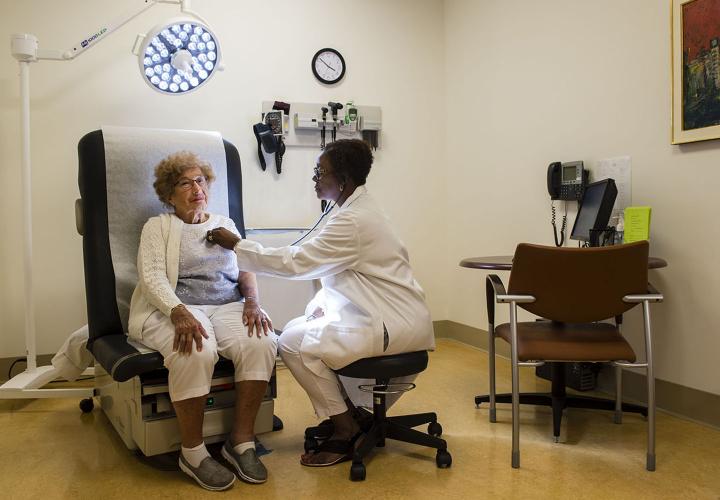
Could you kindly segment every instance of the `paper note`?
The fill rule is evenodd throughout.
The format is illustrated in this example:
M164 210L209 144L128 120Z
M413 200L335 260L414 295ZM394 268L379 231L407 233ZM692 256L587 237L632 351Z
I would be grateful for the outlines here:
M629 243L644 240L649 240L649 235L651 216L651 207L642 206L636 207L627 207L624 212L624 243Z
M624 209L632 204L631 185L631 156L623 156L598 160L594 165L592 169L592 182L610 178L614 179L618 192L611 216L617 216L622 213Z

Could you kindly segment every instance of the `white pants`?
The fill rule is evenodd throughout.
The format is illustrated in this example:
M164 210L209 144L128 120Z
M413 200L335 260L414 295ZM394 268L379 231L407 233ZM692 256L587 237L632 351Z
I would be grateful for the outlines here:
M172 402L203 396L209 393L213 370L219 354L233 362L235 370L235 382L250 380L269 381L275 362L277 347L277 336L271 331L267 336L262 333L259 339L254 331L252 337L247 336L247 328L242 322L243 302L234 302L220 306L186 305L186 307L202 325L209 337L202 342L202 352L197 352L194 342L191 354L182 354L172 350L175 333L175 328L170 319L159 311L155 311L146 321L143 327L141 343L162 353L165 367L169 370L169 393Z
M310 326L304 317L299 317L290 321L285 327L279 339L278 351L284 363L309 396L317 416L322 419L343 413L349 409L344 399L349 397L355 406L372 408L372 394L358 390L358 386L362 384L374 384L375 380L340 377L332 370L323 364L319 374L307 368L307 364L317 359L306 353L301 353L301 347L303 339ZM389 394L386 398L386 407L390 408L399 398L401 394ZM415 379L416 375L392 379L391 382L411 382Z

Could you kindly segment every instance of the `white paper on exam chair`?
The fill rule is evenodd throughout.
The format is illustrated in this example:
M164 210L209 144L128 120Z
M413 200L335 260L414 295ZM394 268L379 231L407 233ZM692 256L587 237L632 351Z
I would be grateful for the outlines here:
M93 360L91 353L86 348L89 337L89 330L87 324L71 334L66 340L51 361L51 363L58 371L60 376L69 381L74 381L89 367Z

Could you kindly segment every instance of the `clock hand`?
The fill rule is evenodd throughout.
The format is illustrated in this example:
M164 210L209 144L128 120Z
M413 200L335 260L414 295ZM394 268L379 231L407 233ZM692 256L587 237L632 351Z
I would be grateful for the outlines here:
M322 58L319 58L320 61L324 64L330 69L333 71L335 71L335 69L324 61Z

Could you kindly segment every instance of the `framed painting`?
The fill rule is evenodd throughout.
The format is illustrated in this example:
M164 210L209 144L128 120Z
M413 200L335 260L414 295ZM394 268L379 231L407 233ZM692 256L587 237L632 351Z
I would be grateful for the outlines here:
M672 143L676 144L715 139L720 138L720 0L672 0Z

